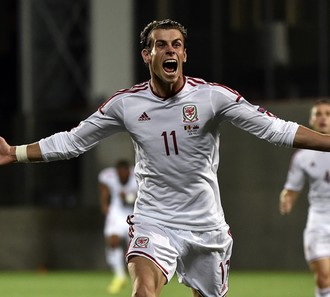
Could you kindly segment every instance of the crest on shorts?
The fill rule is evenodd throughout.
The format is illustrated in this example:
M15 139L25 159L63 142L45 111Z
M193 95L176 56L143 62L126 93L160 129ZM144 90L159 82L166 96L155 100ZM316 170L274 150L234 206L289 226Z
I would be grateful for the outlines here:
M148 247L149 239L148 237L139 237L135 240L134 247L137 248L146 248Z
M191 123L196 121L198 120L198 116L197 109L196 105L186 105L184 106L183 107L183 122L187 123L187 122Z

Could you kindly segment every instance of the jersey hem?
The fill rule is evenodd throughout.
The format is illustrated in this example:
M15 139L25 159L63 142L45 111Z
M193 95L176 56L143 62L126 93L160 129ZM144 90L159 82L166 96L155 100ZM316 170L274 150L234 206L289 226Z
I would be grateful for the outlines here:
M170 223L162 220L158 220L152 217L145 216L140 214L134 213L134 221L148 222L148 224L153 224L160 225L171 228L181 230L193 231L197 231L199 232L216 230L218 229L228 225L224 220L221 222L211 225L203 226L205 225L188 225L177 223Z

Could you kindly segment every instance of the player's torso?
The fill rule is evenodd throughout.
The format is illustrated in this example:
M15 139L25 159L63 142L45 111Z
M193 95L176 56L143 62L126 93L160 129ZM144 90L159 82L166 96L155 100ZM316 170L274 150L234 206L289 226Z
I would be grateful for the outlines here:
M128 208L132 209L132 205L128 205L123 200L121 196L122 192L125 196L132 195L136 196L137 187L135 178L132 172L127 183L123 184L121 182L118 176L115 171L115 169L110 169L113 171L107 171L108 175L106 179L105 178L105 182L109 189L111 197L111 208L120 209Z
M142 157L147 156L148 162L152 162L151 166L157 166L161 165L172 166L176 170L183 170L188 171L198 167L201 160L200 154L204 154L208 155L214 147L216 135L216 129L213 131L205 127L214 116L214 113L211 107L210 100L207 92L201 92L196 89L195 89L166 100L162 100L154 96L151 98L144 97L138 98L136 104L129 105L125 106L125 125L135 143L137 152ZM184 167L179 166L184 163Z
M305 173L308 178L311 185L316 184L330 191L330 153L313 151L309 151L305 150L307 151L303 151L303 156L301 165Z
M143 215L173 226L180 226L180 228L189 228L186 226L193 226L202 230L214 228L223 222L223 214L221 206L217 178L218 159L219 149L218 123L215 119L215 112L212 105L212 90L207 84L200 87L187 86L175 96L164 100L154 95L149 88L124 97L119 108L124 119L123 125L133 139L136 157L136 165L135 170L139 188L138 198L135 205L134 215Z
M330 153L308 150L302 150L300 158L301 166L304 171L309 183L309 190L308 197L310 205L310 213L315 212L319 213L325 211L330 212ZM320 216L316 221L322 220ZM329 224L330 223L329 219L327 219Z

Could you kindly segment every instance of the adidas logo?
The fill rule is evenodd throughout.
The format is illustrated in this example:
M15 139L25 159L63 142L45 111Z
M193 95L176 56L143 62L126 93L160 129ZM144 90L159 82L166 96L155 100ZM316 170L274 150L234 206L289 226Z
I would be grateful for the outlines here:
M140 117L139 116L138 121L147 121L151 120L149 116L148 116L146 112L142 113Z

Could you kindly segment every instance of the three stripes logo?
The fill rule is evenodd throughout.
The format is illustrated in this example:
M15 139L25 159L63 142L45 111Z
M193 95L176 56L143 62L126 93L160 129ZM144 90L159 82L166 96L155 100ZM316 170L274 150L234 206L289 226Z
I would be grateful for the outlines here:
M139 118L138 117L138 121L147 121L151 120L149 116L148 116L146 112L143 112Z

